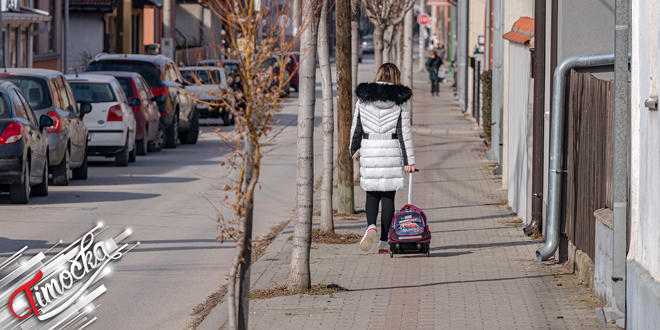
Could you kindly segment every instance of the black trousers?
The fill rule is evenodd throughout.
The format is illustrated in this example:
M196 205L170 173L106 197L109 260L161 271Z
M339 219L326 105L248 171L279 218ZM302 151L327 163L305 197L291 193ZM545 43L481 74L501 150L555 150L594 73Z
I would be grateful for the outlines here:
M368 192L366 194L366 204L365 208L368 225L376 225L377 217L379 208L379 204L382 204L381 217L381 230L380 241L388 241L388 234L394 214L394 200L396 191L390 191L384 192L376 191Z
M439 93L440 90L439 85L440 79L438 78L434 79L436 80L431 80L432 84L431 92L434 93Z

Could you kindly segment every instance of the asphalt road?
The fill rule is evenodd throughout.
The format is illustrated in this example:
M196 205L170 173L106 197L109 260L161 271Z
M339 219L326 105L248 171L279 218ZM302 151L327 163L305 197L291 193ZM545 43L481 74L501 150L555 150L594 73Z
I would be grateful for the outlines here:
M103 281L108 290L94 302L100 307L92 313L99 318L88 329L180 329L189 323L191 310L224 282L234 251L233 242L216 242L215 218L224 192L216 189L229 182L220 163L227 157L222 142L209 125L217 125L219 120L202 120L203 132L197 145L185 145L142 156L125 168L115 167L111 159L90 156L89 178L84 181L72 181L68 187L50 187L49 197L32 198L28 205L11 205L7 194L0 195L0 263L24 246L30 247L23 255L29 257L48 249L60 240L71 243L101 220L108 226L100 238L114 237L129 227L133 234L125 241L142 243L112 266L112 274ZM256 195L254 237L268 234L270 227L289 217L295 206L297 93L292 93L278 117L284 129L264 158L259 190ZM322 137L321 125L322 107L319 75L317 86L316 128L315 135L316 178L320 173ZM360 68L360 82L373 78L373 56L367 56ZM61 246L46 254L53 257ZM337 78L333 69L333 82Z

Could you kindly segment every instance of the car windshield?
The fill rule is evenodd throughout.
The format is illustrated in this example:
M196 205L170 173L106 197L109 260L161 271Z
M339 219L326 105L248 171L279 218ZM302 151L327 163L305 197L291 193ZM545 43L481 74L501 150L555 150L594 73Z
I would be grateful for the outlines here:
M102 60L93 62L86 69L87 72L98 71L109 71L132 72L136 72L141 74L150 87L157 87L162 86L161 79L161 69L153 63L149 62L125 60Z
M227 75L230 75L235 73L239 73L239 65L236 63L225 63L224 65Z
M300 63L300 54L294 54L293 56L296 60L296 62Z
M131 78L116 78L119 82L121 86L127 97L128 98L132 98L133 96L133 90L131 82Z
M270 58L266 60L259 66L262 68L275 68L279 67L279 60L276 58Z
M3 96L0 95L0 118L9 118L10 116L9 110L7 109L4 101Z
M31 107L35 110L40 110L48 108L52 106L52 101L46 79L36 77L12 75L10 76L0 76L0 80L8 81L17 86L26 97Z
M100 103L107 102L113 102L117 100L112 90L112 87L107 83L98 83L76 82L70 82L70 85L73 91L75 97L78 102Z
M373 39L371 38L367 38L363 39L363 44L365 44L369 45L373 44Z
M221 79L219 71L213 70L179 70L185 80L192 84L196 84L198 82L195 80L195 76L202 84L221 84Z

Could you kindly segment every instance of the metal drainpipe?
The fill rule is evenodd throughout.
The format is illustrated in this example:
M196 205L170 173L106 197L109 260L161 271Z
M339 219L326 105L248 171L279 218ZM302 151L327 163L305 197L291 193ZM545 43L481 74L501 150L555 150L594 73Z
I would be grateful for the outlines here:
M550 147L549 182L548 206L547 215L547 226L546 243L542 248L536 251L536 256L539 261L546 261L556 252L559 242L562 182L561 178L563 171L563 150L565 102L565 86L566 76L570 69L588 67L610 65L614 64L615 58L615 53L572 56L563 59L557 66L554 73L552 104L551 134Z

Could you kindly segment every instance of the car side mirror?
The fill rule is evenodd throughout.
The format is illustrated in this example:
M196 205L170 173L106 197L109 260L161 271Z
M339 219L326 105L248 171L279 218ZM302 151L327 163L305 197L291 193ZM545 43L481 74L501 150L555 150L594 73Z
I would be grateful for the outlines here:
M142 104L140 99L136 98L132 98L130 102L130 105L133 106L141 106Z
M43 131L43 128L51 126L55 125L54 124L54 120L50 117L46 115L41 115L40 118L40 122L39 126L41 131Z
M164 95L160 95L153 97L153 100L159 104L161 104L165 102L166 98Z
M90 103L86 102L81 102L80 105L80 111L81 117L88 113L90 113L92 110L92 106Z

